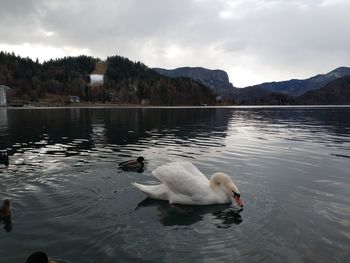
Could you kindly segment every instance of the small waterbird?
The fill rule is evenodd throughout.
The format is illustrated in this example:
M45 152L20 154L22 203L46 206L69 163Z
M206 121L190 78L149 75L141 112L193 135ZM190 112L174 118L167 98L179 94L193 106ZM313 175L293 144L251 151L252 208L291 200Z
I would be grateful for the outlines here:
M1 208L0 209L0 219L1 219L11 216L10 200L9 199L5 199L3 202L3 204Z
M57 262L53 260L49 260L47 254L44 252L34 252L27 258L26 263L55 263Z
M144 165L144 157L140 156L135 160L130 160L119 163L119 167L124 170L139 170L143 169Z
M0 163L5 165L8 166L9 164L9 157L7 153L8 152L0 152Z

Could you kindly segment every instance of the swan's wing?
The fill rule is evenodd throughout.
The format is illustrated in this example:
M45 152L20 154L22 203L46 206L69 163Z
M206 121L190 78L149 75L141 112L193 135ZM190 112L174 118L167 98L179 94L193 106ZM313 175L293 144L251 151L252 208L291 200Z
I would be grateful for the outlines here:
M207 188L209 184L209 180L192 164L188 162L176 162L163 165L155 169L152 174L168 187L168 189L175 193L190 196L197 194L201 192Z
M165 184L151 185L143 185L135 182L131 184L134 186L149 197L155 199L166 200L168 199L167 192L167 187Z
M182 162L177 162L179 166L180 165L190 174L194 177L195 177L199 180L202 180L208 183L208 178L201 172L190 162L184 161L180 161Z

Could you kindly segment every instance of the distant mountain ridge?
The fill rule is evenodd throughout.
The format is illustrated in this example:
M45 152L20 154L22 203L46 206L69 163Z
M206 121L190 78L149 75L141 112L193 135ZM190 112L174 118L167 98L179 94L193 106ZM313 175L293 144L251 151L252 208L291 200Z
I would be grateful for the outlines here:
M294 79L283 81L264 83L243 88L236 88L229 82L229 78L226 72L222 70L212 70L200 67L181 67L172 70L160 68L154 68L154 70L163 75L173 78L182 77L186 77L199 82L213 89L216 94L223 97L228 101L235 104L251 105L258 104L271 104L275 105L282 104L320 104L325 103L329 104L330 101L335 104L345 104L344 101L350 102L346 95L343 100L339 95L343 92L347 92L350 88L347 90L342 86L341 88L337 86L337 80L350 75L350 67L339 67L325 74L319 74L306 79ZM332 87L324 90L322 88L333 82ZM329 96L328 100L322 98L322 94ZM337 95L333 94L332 92L336 93Z
M317 90L325 86L329 83L339 78L350 75L350 67L339 67L325 74L321 74L305 79L294 79L283 81L268 82L242 88L235 88L229 81L229 77L225 71L217 69L213 70L200 67L179 67L181 68L172 69L154 68L154 70L161 74L171 78L186 77L199 82L206 86L210 87L218 95L230 99L230 101L240 104L253 104L259 101L264 101L268 102L270 98L284 98L283 101L287 101L293 104L294 103L289 97L298 97L310 91ZM281 92L281 96L277 94Z
M336 104L341 105L345 105L350 103L350 75L346 75L348 76L341 77L329 83L321 89L313 90L309 91L298 98L301 104L310 105L314 104L325 105L332 105Z
M272 92L278 92L294 96L299 96L311 90L319 89L323 87L335 79L343 77L350 74L350 67L340 67L328 73L324 74L319 74L315 76L305 79L293 79L285 81L273 82L269 82L247 87L245 89L251 89L253 88L258 89L260 88Z
M319 89L311 90L299 96L293 96L283 93L277 92L273 92L263 95L265 96L247 97L241 100L239 104L244 105L350 105L350 74L330 82L325 86Z
M173 78L182 77L186 77L196 81L198 81L204 85L209 87L213 89L216 94L225 97L229 96L231 97L234 93L236 89L229 81L228 75L225 71L217 69L213 70L201 67L181 67L175 69L153 68L157 73Z

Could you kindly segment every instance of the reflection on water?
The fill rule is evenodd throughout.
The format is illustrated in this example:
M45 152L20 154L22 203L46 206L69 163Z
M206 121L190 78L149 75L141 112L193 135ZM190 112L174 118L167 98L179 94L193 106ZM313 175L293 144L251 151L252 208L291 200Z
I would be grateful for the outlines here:
M12 201L13 231L0 233L0 255L3 262L23 262L32 251L44 250L59 262L230 262L335 262L345 262L350 256L350 174L350 108L340 108L162 108L84 109L0 109L0 150L9 154L9 166L0 164L0 200L8 198ZM157 181L150 172L160 164L182 159L192 162L209 177L218 170L231 175L239 188L246 205L242 212L231 205L205 206L171 206L166 202L150 200L130 185L135 181L148 184ZM143 173L118 169L118 162L144 155L146 161ZM6 232L12 225L4 223Z
M189 226L197 222L202 220L207 214L210 214L216 218L218 222L214 224L219 228L227 228L234 224L239 224L242 222L242 218L240 214L244 209L237 209L233 208L231 204L220 205L200 206L171 205L169 205L168 201L163 201L146 198L146 199L139 203L136 209L141 209L144 207L154 206L157 207L158 214L159 220L164 226Z
M3 222L4 226L4 230L7 232L11 232L11 231L13 227L12 222L12 218L11 216L7 216L7 217L0 218L0 223Z
M0 108L0 130L3 130L7 128L7 110L1 110Z

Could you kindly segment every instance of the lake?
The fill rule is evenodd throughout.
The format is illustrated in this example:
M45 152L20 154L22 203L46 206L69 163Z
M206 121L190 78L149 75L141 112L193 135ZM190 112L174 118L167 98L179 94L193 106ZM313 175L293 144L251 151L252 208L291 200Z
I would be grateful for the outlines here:
M0 201L8 197L12 203L12 226L0 224L0 262L5 263L25 262L28 255L35 251L44 251L58 262L291 262L349 262L350 256L350 107L284 107L204 108L66 108L44 109L0 109L0 149L6 149L10 157L10 166L0 165ZM190 161L209 177L218 170L229 174L240 190L245 209L241 212L234 205L192 206L170 205L166 202L151 200L132 186L131 182L152 183L157 181L150 172L162 164L178 160ZM118 162L144 155L146 163L143 173L118 170Z

